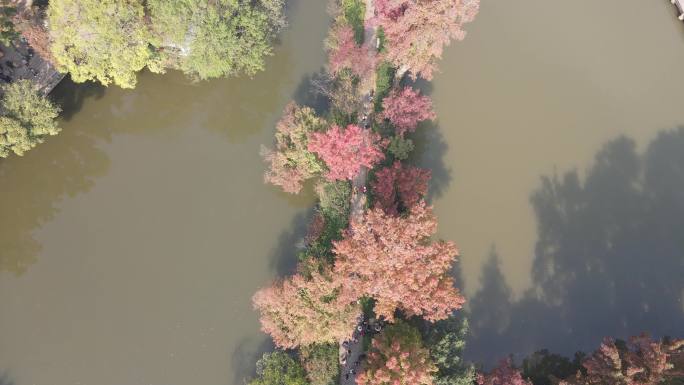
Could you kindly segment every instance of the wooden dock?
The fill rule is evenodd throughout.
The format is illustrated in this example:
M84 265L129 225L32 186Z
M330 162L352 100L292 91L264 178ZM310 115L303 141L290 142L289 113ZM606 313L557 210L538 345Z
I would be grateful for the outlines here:
M678 19L684 21L684 0L670 0L671 3L676 6L679 14Z

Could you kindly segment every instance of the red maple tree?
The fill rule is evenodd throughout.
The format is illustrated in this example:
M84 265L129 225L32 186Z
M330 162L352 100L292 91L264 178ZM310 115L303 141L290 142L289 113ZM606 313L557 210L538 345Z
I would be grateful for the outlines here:
M393 165L379 169L375 174L375 179L371 183L371 188L373 195L376 200L376 205L380 207L388 214L394 215L398 213L399 203L404 208L409 209L413 207L417 202L427 194L428 188L428 183L431 177L430 170L409 166L403 166L400 161L395 161Z
M410 87L404 87L403 89L392 91L383 101L383 111L378 117L387 119L393 124L398 135L402 135L406 132L414 132L419 122L427 120L433 120L437 117L433 109L431 99L427 96L421 95L419 91L415 90Z
M344 130L334 124L328 131L313 133L309 139L308 150L318 155L326 164L328 168L326 175L327 180L342 180L347 179L352 180L363 166L370 168L385 157L381 149L385 144L378 134L363 129L356 125L350 125Z

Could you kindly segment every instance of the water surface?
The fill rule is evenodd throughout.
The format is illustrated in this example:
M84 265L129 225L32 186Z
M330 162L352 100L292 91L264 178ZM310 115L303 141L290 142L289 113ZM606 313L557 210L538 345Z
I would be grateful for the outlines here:
M672 131L684 123L684 91L678 79L684 60L684 28L668 1L613 0L564 2L523 0L515 1L483 1L477 20L469 27L467 40L449 47L431 89L439 118L438 129L427 133L421 161L437 173L433 187L441 237L456 240L462 251L461 274L472 312L471 323L475 335L469 346L469 357L491 363L509 353L521 354L545 347L566 353L595 347L604 335L623 337L643 331L683 336L684 332L684 232L680 218L684 212L684 133ZM557 183L542 184L542 176L558 177Z
M323 42L329 22L324 3L312 0L289 1L290 25L263 72L254 77L193 84L176 72L161 76L142 74L135 91L64 84L54 92L66 107L62 133L21 158L15 157L0 162L0 262L4 271L0 273L0 368L15 385L41 384L156 385L191 384L240 384L254 369L255 355L265 342L249 300L254 292L277 275L284 274L293 257L294 244L313 200L310 195L293 199L262 183L263 164L259 156L260 144L271 144L274 124L289 98L300 97L302 82L324 64Z

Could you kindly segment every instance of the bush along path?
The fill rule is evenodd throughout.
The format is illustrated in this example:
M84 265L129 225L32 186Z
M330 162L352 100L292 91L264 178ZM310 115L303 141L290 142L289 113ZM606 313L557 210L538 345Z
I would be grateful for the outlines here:
M454 243L433 239L437 224L432 208L425 202L431 172L405 162L413 148L411 137L423 121L436 119L430 98L410 85L415 78L431 79L445 45L465 37L463 26L474 19L480 5L477 0L335 0L331 8L333 21L326 43L329 59L326 78L314 85L328 100L329 109L319 116L311 107L289 103L276 127L275 146L261 150L267 165L265 181L297 194L308 180L312 180L319 199L299 257L297 272L258 291L252 299L264 332L270 335L279 350L260 359L252 384L373 385L403 385L530 384L508 360L489 374L479 374L461 358L468 324L458 311L466 301L456 288L450 272L458 254ZM643 347L640 357L665 349ZM601 383L573 377L568 384ZM663 373L669 356L657 356ZM667 345L667 349L681 349L681 345Z

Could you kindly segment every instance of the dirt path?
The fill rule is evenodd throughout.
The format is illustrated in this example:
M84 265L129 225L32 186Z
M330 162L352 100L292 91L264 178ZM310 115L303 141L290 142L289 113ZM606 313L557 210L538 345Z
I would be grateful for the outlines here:
M362 328L363 316L360 316L351 341L340 341L340 385L354 385L356 382L356 377L362 368L359 357L363 352L363 337L359 328ZM366 204L367 198L365 190L369 171L366 167L362 167L359 173L352 181L353 190L351 200L350 221L357 221L362 218ZM373 0L366 0L366 10L364 18L365 27L364 34L369 56L376 55L376 32L369 21L373 18L375 11ZM366 121L362 120L365 115L369 120L373 111L373 100L372 96L375 86L374 73L372 77L367 83L367 88L362 96L364 102L359 118L358 124L362 127L366 126ZM370 140L370 130L364 130L366 141Z

